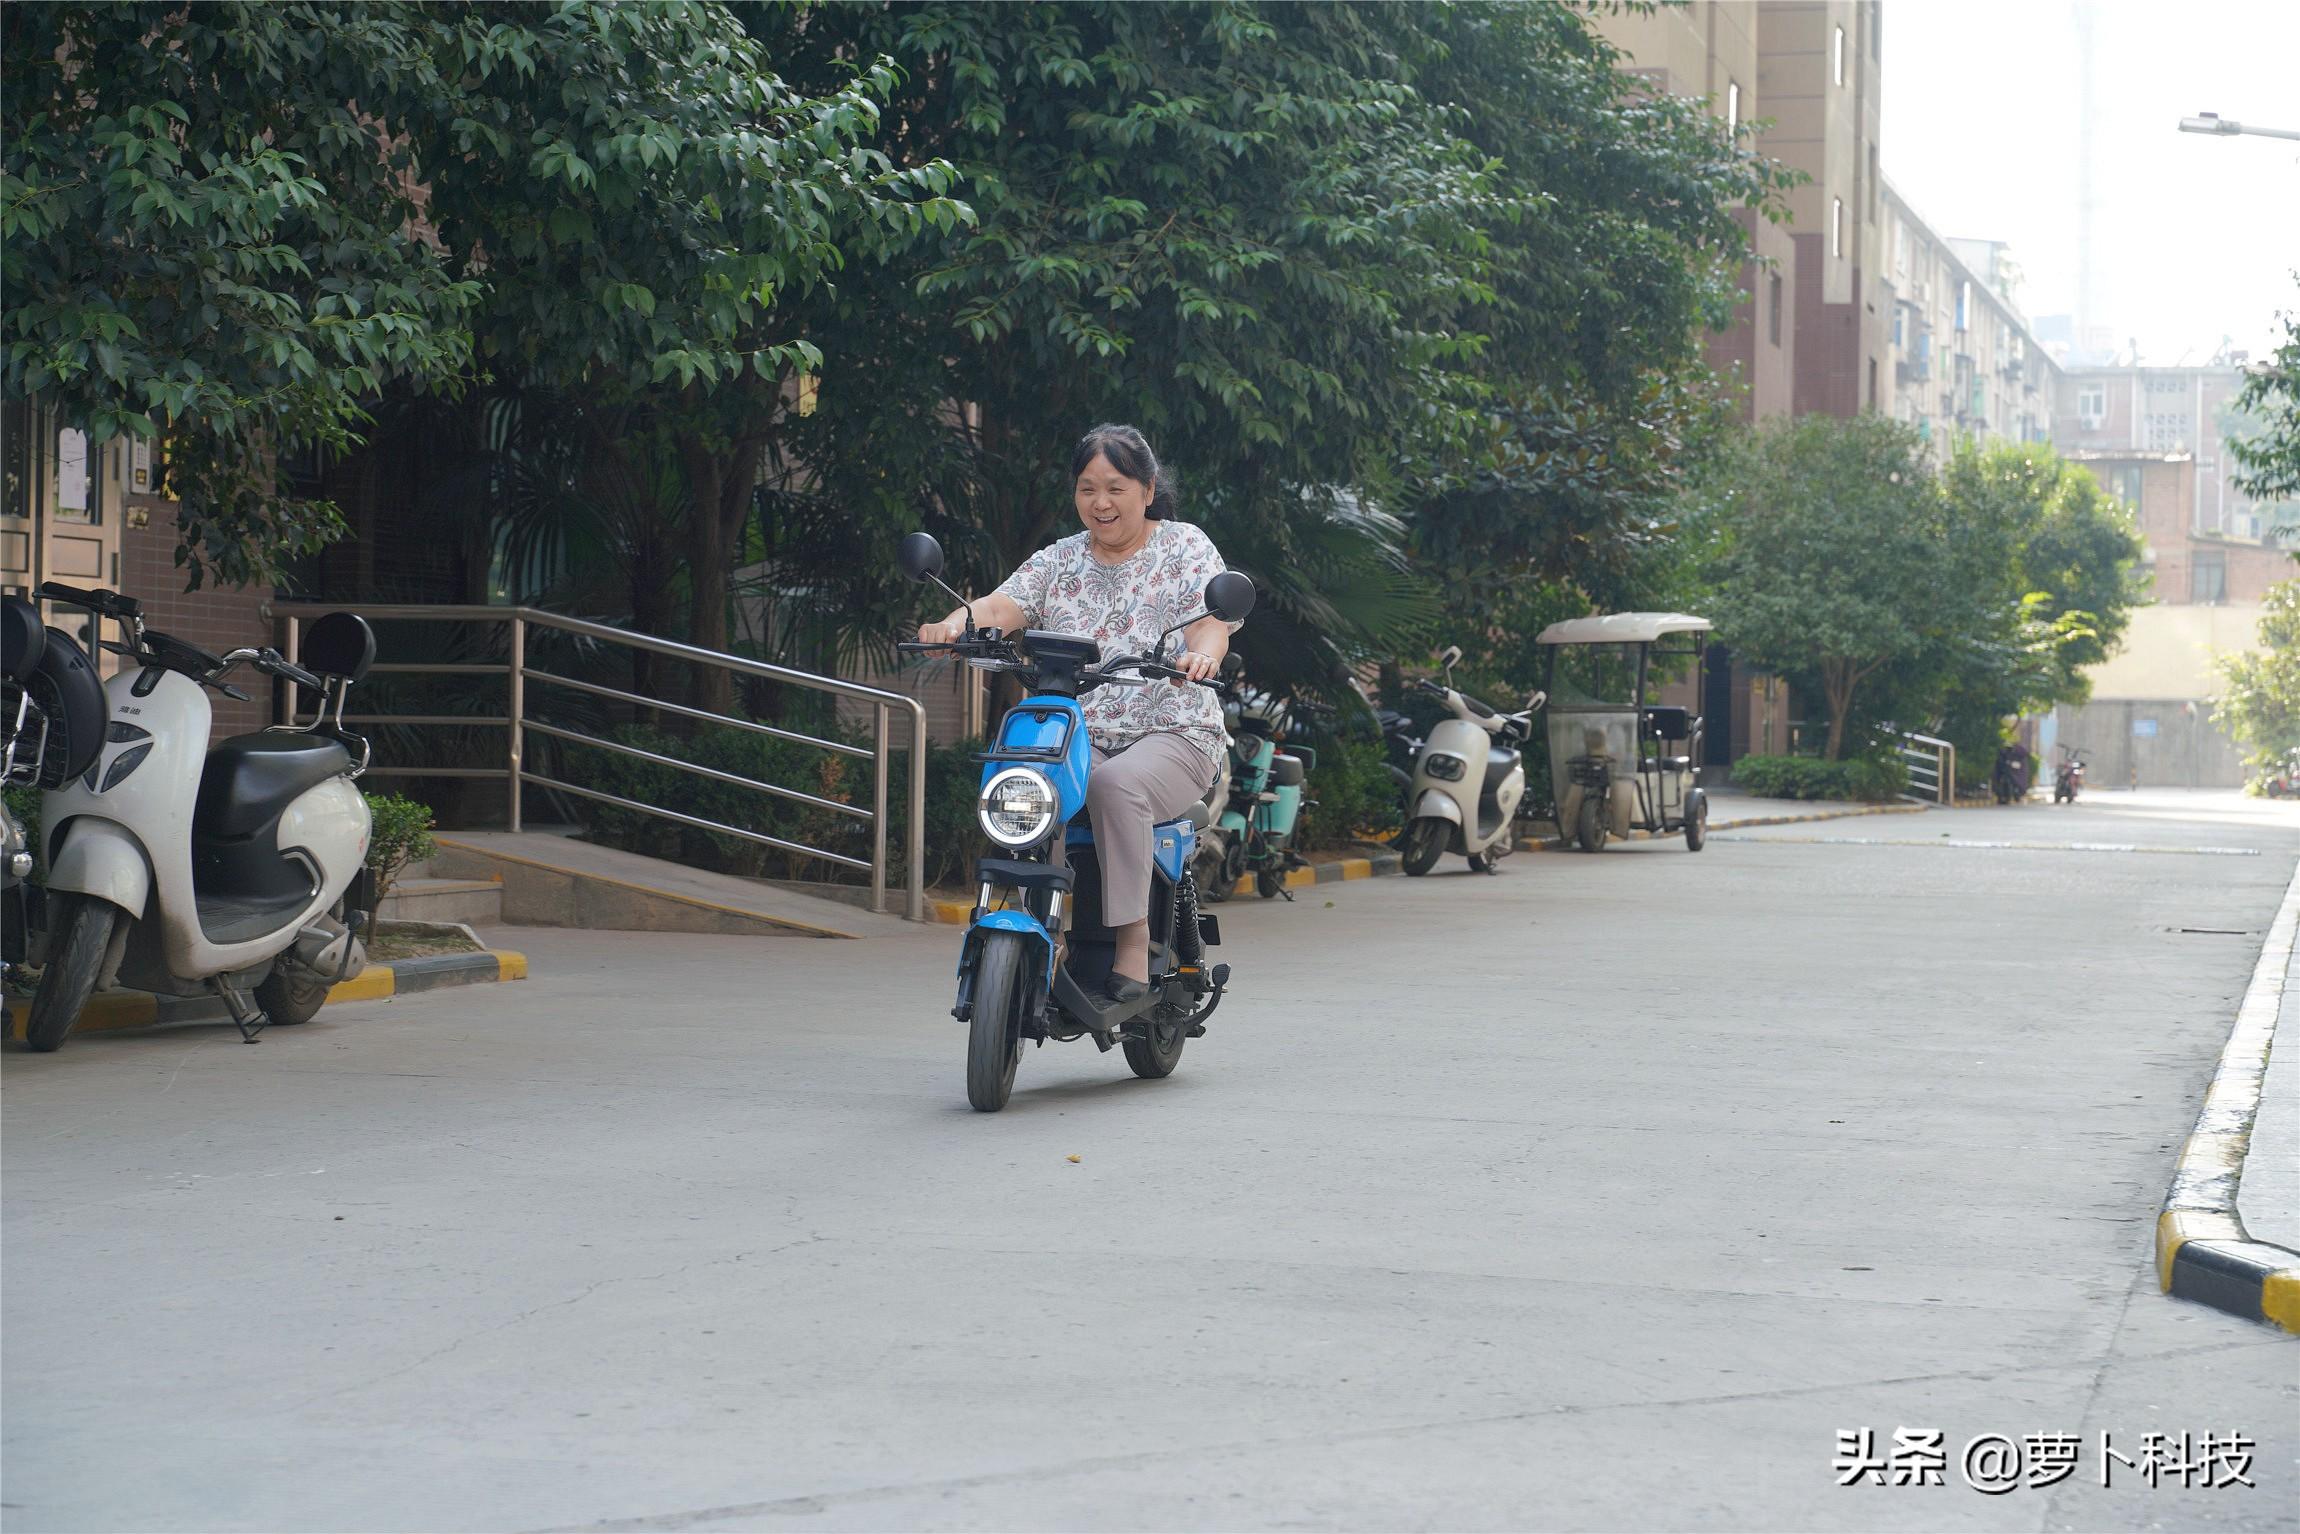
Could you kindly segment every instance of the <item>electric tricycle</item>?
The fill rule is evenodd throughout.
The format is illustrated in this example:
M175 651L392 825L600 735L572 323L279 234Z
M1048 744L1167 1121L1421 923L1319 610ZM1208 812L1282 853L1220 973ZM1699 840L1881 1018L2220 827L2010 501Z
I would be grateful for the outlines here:
M1558 827L1585 852L1600 852L1609 837L1635 830L1657 833L1683 832L1688 849L1699 851L1706 841L1707 794L1695 785L1704 727L1703 716L1682 706L1654 705L1649 697L1691 662L1691 676L1698 688L1711 621L1684 613L1641 612L1588 617L1551 624L1536 639L1545 650L1547 730Z
M1192 863L1197 835L1211 819L1203 800L1185 818L1155 826L1149 907L1150 985L1139 999L1116 1002L1104 993L1115 955L1115 928L1133 917L1102 911L1102 882L1092 826L1082 820L1093 756L1078 698L1100 686L1144 686L1185 675L1162 660L1166 640L1188 623L1166 631L1151 656L1102 656L1094 638L1039 630L1010 633L977 627L969 610L965 633L951 644L900 643L899 652L950 654L981 670L1017 674L1030 694L1006 713L983 763L978 813L982 829L1003 855L981 858L976 871L977 895L962 948L953 1016L969 1025L967 1094L974 1109L995 1113L1008 1102L1024 1041L1092 1039L1103 1052L1118 1044L1136 1076L1157 1080L1173 1073L1188 1038L1199 1036L1223 997L1230 967L1206 962L1206 949L1219 944L1217 919L1202 914ZM1253 608L1256 590L1244 574L1223 571L1207 584L1204 615L1239 623ZM941 585L942 552L930 534L913 533L900 545L899 564L908 577Z

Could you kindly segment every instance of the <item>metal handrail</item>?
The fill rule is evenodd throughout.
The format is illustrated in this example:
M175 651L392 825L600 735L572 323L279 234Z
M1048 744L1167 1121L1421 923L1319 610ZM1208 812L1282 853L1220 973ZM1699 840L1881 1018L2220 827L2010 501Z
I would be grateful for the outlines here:
M278 601L266 604L263 613L281 627L281 651L292 662L298 659L303 620L339 610L382 621L490 622L510 625L507 663L396 663L371 666L372 673L505 677L509 704L501 714L458 716L415 714L358 716L359 723L506 727L509 739L503 768L377 766L377 774L494 779L506 782L509 831L522 830L523 787L531 785L870 872L870 909L885 910L891 709L906 709L910 726L905 917L925 921L924 858L926 722L923 704L903 694L523 606L403 604L326 604ZM872 802L868 810L531 719L525 704L528 681L754 732L873 762ZM526 663L526 641L529 628L562 633L871 704L873 724L872 746L866 748L565 677ZM543 736L629 755L694 775L865 820L870 828L871 856L866 860L616 796L542 775L525 766L525 740L529 730Z
M1916 732L1898 732L1895 738L1896 750L1907 765L1910 788L1899 797L1912 802L1954 805L1956 746L1947 740Z

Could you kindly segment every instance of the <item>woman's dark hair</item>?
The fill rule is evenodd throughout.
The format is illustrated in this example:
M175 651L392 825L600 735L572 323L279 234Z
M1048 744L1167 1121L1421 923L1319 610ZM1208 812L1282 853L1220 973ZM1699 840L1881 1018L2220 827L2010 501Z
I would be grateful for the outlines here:
M1175 499L1171 471L1163 471L1142 433L1131 425L1108 423L1098 425L1081 438L1073 453L1070 472L1074 483L1096 456L1102 456L1123 475L1153 487L1153 497L1144 514L1150 520L1162 519L1174 509Z

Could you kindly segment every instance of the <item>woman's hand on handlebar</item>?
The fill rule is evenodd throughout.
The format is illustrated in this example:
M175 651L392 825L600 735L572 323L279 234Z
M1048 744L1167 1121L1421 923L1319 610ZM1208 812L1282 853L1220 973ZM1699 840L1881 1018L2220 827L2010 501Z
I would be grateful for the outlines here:
M1172 670L1175 674L1170 677L1172 684L1178 686L1190 682L1210 683L1216 678L1221 663L1218 658L1195 651L1185 650L1176 656L1172 664Z
M966 628L963 618L932 621L923 623L918 627L918 641L927 644L941 645L954 643L965 634Z

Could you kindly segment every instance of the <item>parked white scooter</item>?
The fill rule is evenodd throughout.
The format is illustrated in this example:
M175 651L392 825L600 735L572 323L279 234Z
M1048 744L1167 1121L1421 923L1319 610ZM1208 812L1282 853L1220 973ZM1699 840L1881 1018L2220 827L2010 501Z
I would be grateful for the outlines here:
M334 613L312 625L296 665L268 649L243 649L223 657L145 627L135 599L49 583L39 594L118 621L126 642L107 645L129 661L104 687L109 713L101 756L81 777L41 797L47 895L44 972L27 1020L27 1042L36 1052L57 1049L95 989L116 984L171 995L220 994L249 1042L268 1023L301 1023L317 1012L331 985L364 967L362 933L373 913L365 862L372 828L367 803L352 783L368 766L368 743L342 728L344 695L373 662L373 633L357 615ZM207 688L245 700L223 677L243 661L321 696L310 725L278 727L209 744L212 715Z
M1410 876L1427 875L1445 851L1466 856L1473 871L1494 872L1499 859L1514 850L1514 822L1526 783L1520 748L1532 735L1531 713L1545 700L1536 692L1523 712L1505 715L1451 687L1450 669L1462 658L1458 647L1448 647L1441 657L1447 684L1421 680L1418 688L1443 699L1455 717L1435 724L1420 749L1408 794L1409 818L1398 840L1403 871Z

